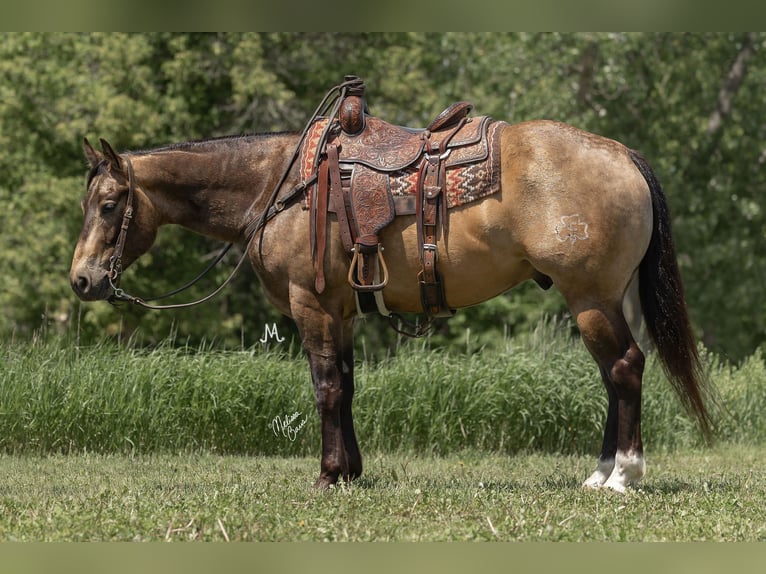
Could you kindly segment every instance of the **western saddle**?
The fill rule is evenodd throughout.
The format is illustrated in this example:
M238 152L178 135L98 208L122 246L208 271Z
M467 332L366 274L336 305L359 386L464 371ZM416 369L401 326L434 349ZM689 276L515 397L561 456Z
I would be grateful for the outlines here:
M315 288L320 294L325 290L324 259L327 236L327 212L335 213L344 247L351 260L347 279L357 293L357 308L360 314L378 311L388 317L392 316L383 303L382 291L390 279L379 234L398 215L416 215L417 233L421 267L418 277L423 308L427 320L455 315L446 301L443 282L438 269L437 239L444 234L448 203L445 190L447 183L446 171L447 167L487 160L487 133L491 117L468 118L472 104L462 101L453 104L441 113L423 130L393 125L369 114L364 97L364 83L356 76L348 76L334 114L316 121L317 147L311 154L318 183L309 197L311 248L315 271ZM402 193L392 194L396 177L406 175L413 185Z

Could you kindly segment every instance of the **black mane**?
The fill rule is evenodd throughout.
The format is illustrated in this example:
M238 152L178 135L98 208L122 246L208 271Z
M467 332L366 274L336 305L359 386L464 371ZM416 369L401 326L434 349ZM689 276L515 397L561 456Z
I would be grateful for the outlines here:
M254 142L265 138L285 136L294 136L299 134L299 132L293 131L276 131L251 134L231 135L227 135L179 142L163 145L158 147L138 150L131 150L122 152L129 155L146 155L164 152L177 151L185 151L189 152L204 151L211 147L221 145L225 146L230 145L236 145L243 142L253 141ZM92 180L104 167L108 162L103 160L96 165L89 168L86 179L86 187L89 187Z
M192 140L168 144L154 148L127 152L136 155L140 155L172 151L194 151L211 146L220 145L238 144L244 141L257 140L269 137L274 137L290 135L297 135L299 132L289 131L282 131L278 132L270 132L253 134L231 135L227 135L201 139L197 140Z

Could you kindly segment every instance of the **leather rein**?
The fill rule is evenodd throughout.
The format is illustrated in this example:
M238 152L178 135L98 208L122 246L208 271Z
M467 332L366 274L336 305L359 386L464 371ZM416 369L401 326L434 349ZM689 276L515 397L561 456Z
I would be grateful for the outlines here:
M252 222L248 228L253 230L249 233L244 250L234 269L224 281L211 293L197 300L185 303L158 305L151 304L147 302L166 299L189 289L207 275L223 258L233 246L233 242L227 243L213 260L193 279L181 287L154 297L144 298L129 294L118 286L123 269L121 261L128 229L133 216L133 200L135 192L135 177L130 159L125 157L128 175L128 196L120 230L110 262L109 270L107 275L113 294L106 300L112 304L120 302L128 302L147 309L162 310L192 307L208 301L220 293L233 279L244 263L258 230L263 228L267 222L275 216L304 191L308 185L312 185L314 177L297 185L287 194L277 202L267 208L261 216Z
M185 308L195 306L208 301L220 293L225 287L229 285L246 260L250 249L259 231L262 233L267 223L317 181L317 170L306 180L300 182L278 200L277 197L299 155L306 136L315 120L323 116L334 117L347 89L355 85L358 80L350 80L342 83L328 91L302 132L291 159L271 194L260 216L250 221L246 228L246 242L241 256L232 272L216 289L206 296L192 302L160 305L150 304L149 301L156 301L171 297L189 289L203 278L219 263L235 243L227 243L210 264L198 275L183 286L158 296L148 298L144 298L129 294L118 285L123 271L122 258L129 228L134 215L134 204L136 181L131 161L128 156L123 156L126 166L128 182L128 194L120 228L113 254L110 258L107 276L113 292L107 301L112 304L120 302L128 302L147 309L160 310ZM326 140L332 122L329 121L321 140Z

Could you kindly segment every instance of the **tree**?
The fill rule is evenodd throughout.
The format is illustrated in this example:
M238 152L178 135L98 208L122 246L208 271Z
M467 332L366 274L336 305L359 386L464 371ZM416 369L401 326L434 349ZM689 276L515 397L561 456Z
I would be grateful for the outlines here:
M256 344L265 323L279 321L249 270L215 301L192 311L161 314L129 309L116 312L106 304L80 306L68 286L68 266L80 223L79 198L84 194L81 137L105 137L119 150L147 148L177 141L229 134L300 129L328 89L350 73L364 78L371 112L402 125L424 125L452 101L470 99L475 112L513 122L541 118L561 120L621 141L645 154L657 172L670 201L679 258L696 327L708 346L739 359L766 341L766 294L761 287L766 266L766 224L763 165L766 160L763 90L766 82L765 34L593 33L231 33L53 34L31 33L0 35L0 261L0 337L27 337L42 326L77 331L84 342L106 333L129 335L139 326L143 342L157 342L172 333L193 344L212 339L227 345ZM441 324L431 343L463 347L468 328L478 344L493 345L505 335L527 332L544 314L566 314L562 299L530 284ZM195 274L218 245L178 229L163 232L156 246L124 279L137 293L156 293L172 288ZM373 318L360 328L369 347L394 347L397 338L382 322ZM189 297L205 294L212 283L193 289ZM225 276L227 260L210 282Z

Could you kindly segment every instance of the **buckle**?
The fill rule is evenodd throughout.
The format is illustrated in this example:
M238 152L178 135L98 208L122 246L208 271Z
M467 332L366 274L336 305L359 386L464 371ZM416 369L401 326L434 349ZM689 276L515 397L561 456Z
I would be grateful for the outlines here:
M450 154L452 150L452 148L448 148L446 151L439 155L435 155L429 154L427 151L425 154L425 158L430 162L433 160L437 160L441 161L447 158Z

